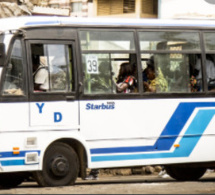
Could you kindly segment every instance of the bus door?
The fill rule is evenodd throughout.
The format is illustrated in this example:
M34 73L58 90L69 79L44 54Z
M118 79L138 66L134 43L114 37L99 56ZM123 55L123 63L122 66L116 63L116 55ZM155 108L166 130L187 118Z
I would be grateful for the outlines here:
M37 41L28 41L27 45L28 51L30 70L29 78L30 88L30 125L36 129L40 126L44 129L77 130L79 123L79 118L78 105L76 89L76 82L74 50L74 43L70 41L70 43L62 41Z
M7 59L2 71L1 80L0 113L1 122L0 123L0 131L20 131L27 130L29 126L29 113L28 98L27 94L28 94L26 75L27 75L25 58L22 39L19 37L15 37L11 42L10 46L9 46Z

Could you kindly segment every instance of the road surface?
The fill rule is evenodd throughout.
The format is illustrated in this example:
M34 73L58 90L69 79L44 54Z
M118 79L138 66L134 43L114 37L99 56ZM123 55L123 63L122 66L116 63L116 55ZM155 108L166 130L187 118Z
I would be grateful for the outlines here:
M162 178L157 175L147 175L127 176L101 176L98 180L90 181L86 181L79 179L77 180L76 185L72 186L56 187L39 187L36 182L26 182L16 188L12 189L4 189L0 190L0 194L215 194L215 172L211 173L207 173L203 176L201 180L194 182L179 182L172 179L168 177L166 178Z

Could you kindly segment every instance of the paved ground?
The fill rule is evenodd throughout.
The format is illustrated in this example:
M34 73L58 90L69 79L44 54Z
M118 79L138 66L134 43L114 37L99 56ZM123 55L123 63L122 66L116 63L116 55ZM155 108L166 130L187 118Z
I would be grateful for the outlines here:
M215 194L215 172L211 173L206 173L203 178L199 181L195 182L178 182L170 178L161 178L156 175L142 176L113 176L109 177L105 176L100 177L98 181L89 181L77 180L76 185L74 186L59 187L43 188L39 187L35 182L28 182L24 183L16 188L12 189L4 190L0 190L0 194Z

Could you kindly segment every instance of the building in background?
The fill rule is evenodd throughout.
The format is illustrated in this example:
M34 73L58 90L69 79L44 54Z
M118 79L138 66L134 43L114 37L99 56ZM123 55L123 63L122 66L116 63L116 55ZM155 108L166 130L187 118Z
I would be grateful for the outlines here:
M181 18L182 19L215 19L215 0L160 0L159 14L160 12L159 18L177 19Z
M172 19L215 19L215 0L2 0L0 3L0 17L6 17L24 15L46 15L78 17L106 17L129 18L149 18ZM32 5L34 5L32 9Z
M94 16L101 17L112 17L141 18L157 18L158 16L158 1L160 0L107 0L94 0L93 11Z
M29 1L31 0L4 0L0 1L0 18L12 17L19 16L28 15L32 15L33 4Z
M69 15L75 17L118 17L141 18L157 18L158 16L158 4L159 0L32 0L36 2L35 5L39 5L43 7L48 7L53 9L68 9L70 13Z
M93 15L93 0L40 0L44 2L42 3L47 5L44 6L46 6L53 9L65 9L69 10L69 16L76 17L92 17Z

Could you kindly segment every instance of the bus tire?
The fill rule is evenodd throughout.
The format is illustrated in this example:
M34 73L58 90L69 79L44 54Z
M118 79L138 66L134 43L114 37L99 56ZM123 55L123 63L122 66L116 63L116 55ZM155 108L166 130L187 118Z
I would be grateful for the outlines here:
M75 151L68 145L64 143L59 142L55 142L52 146L48 148L45 154L43 161L43 167L42 171L38 171L34 173L34 177L37 182L39 185L44 187L59 186L74 185L75 181L77 178L79 170L79 164L77 155Z
M199 179L203 176L206 171L206 168L198 167L183 167L175 166L171 165L173 166L165 166L165 169L168 175L169 175L173 178L179 181L195 181Z
M23 182L25 178L23 177L24 176L18 173L1 173L0 176L0 188L3 188L4 189L17 187L19 185Z

